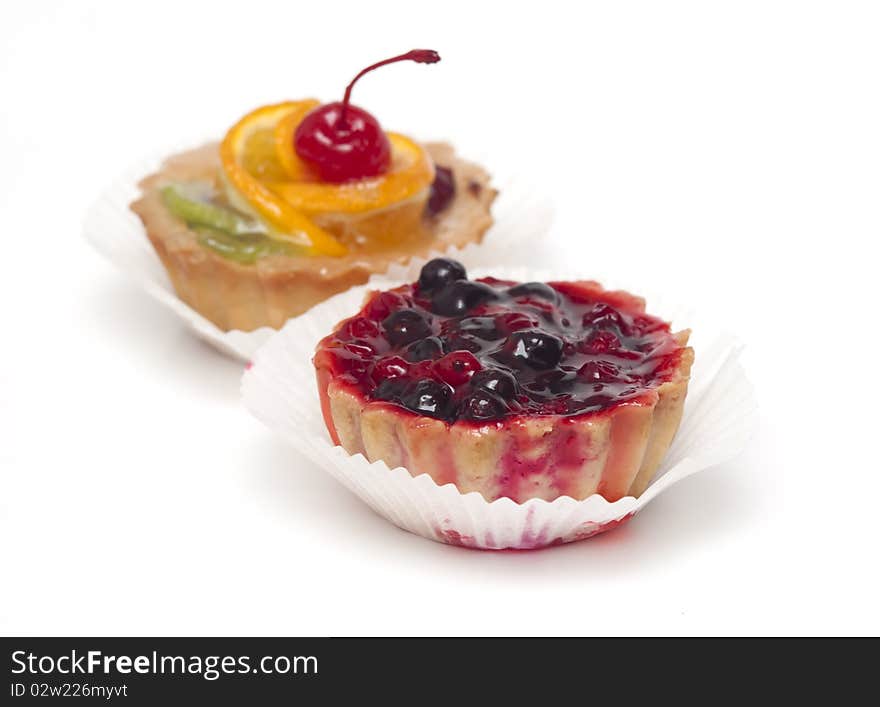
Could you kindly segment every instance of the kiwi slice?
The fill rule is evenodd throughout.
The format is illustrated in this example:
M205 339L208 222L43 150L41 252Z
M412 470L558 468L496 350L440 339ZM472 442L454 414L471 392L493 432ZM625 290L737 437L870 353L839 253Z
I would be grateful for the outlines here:
M194 225L205 226L233 236L266 231L258 221L232 209L212 203L204 194L199 192L198 185L169 184L161 189L162 199L169 211L192 226Z
M254 264L256 260L267 255L280 254L292 256L301 254L296 246L272 239L261 233L245 233L234 235L210 227L195 225L191 227L198 233L199 243L222 256L244 265Z
M169 211L182 220L197 233L199 243L217 254L245 265L251 265L260 257L276 254L293 256L302 254L303 250L295 245L268 237L266 226L258 220L231 208L212 202L213 191L207 184L195 183L169 184L161 189L162 199Z

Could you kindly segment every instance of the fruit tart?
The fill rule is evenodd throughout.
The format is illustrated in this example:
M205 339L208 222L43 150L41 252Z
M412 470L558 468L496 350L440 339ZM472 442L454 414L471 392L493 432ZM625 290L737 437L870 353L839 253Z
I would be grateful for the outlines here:
M353 85L364 75L380 66L404 60L433 64L441 58L433 50L414 50L367 67L348 85L342 101L322 105L316 100L290 101L258 108L236 123L221 141L169 157L158 171L141 182L142 195L132 205L169 275L178 296L223 330L251 330L264 326L276 328L331 295L367 281L371 274L384 272L391 263L480 241L492 222L490 208L496 194L484 169L457 156L450 144L439 143L422 144L404 135L384 131L374 116L350 102Z
M369 295L362 309L319 343L314 359L323 415L332 440L350 453L429 475L440 485L453 483L461 493L478 492L489 502L505 496L519 503L536 497L550 501L561 496L583 499L597 492L612 502L626 495L639 496L651 481L677 430L682 414L694 352L687 344L689 331L673 333L668 323L647 313L642 299L622 291L607 291L595 282L515 282L491 278L469 280L461 263L440 257L425 264L417 282Z

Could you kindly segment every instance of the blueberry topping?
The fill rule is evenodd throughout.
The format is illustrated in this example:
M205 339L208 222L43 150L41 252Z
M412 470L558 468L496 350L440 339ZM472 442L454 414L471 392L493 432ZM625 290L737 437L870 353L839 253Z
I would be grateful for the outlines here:
M368 399L381 400L432 418L478 424L519 415L575 415L600 410L634 398L669 378L679 360L681 348L672 336L668 324L643 312L640 300L606 292L590 282L544 284L535 282L518 283L499 279L468 280L463 265L447 258L437 258L424 265L418 283L376 294L319 347L315 364L336 374L348 385L356 385Z
M459 416L464 419L483 421L503 417L507 411L507 407L501 399L490 391L483 389L478 389L465 398L459 405Z
M537 282L527 282L513 286L507 290L507 294L515 298L526 297L542 299L550 302L554 302L558 301L558 293L551 287L545 283Z
M493 317L482 316L470 317L463 319L459 322L458 331L486 341L492 341L498 339L500 335L496 321Z
M389 342L395 346L403 346L418 339L422 339L431 333L430 325L421 314L412 309L404 309L392 313L382 321L382 327Z
M496 394L501 398L505 400L511 400L515 397L517 390L517 384L514 376L506 371L498 369L485 369L478 372L473 375L470 382L473 387L486 390Z
M455 351L464 350L476 353L480 351L482 347L477 341L471 338L454 333L443 338L443 350L448 353Z
M423 379L409 385L401 397L401 403L414 412L440 419L447 417L453 392L449 385L430 379Z
M451 169L439 165L435 167L435 178L431 186L427 206L428 214L435 215L448 207L455 195L456 188L453 173Z
M431 305L434 312L445 316L461 316L481 304L498 298L498 294L491 286L478 282L466 280L456 280L445 287L434 295Z
M547 391L555 395L571 392L577 379L577 373L555 369L553 370L545 371L535 376L534 380L529 384L528 389L536 392Z
M457 280L465 280L467 276L464 266L457 261L447 258L436 258L423 265L418 282L420 292L429 293L436 291Z
M407 380L400 378L388 378L377 385L372 394L372 399L387 401L399 401L403 393L407 386Z
M407 347L404 354L407 360L413 362L428 360L433 360L443 355L443 345L441 341L438 337L433 336L413 342Z
M549 369L558 365L562 355L563 347L563 341L558 337L536 330L525 330L515 332L509 336L504 346L504 352L516 363L522 363L534 369Z

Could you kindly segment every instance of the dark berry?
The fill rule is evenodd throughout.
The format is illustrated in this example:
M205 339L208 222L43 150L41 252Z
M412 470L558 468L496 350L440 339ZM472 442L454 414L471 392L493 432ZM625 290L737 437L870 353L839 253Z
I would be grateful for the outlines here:
M477 421L496 419L504 416L507 411L507 407L501 399L490 391L483 389L477 389L460 402L458 413L460 418Z
M499 338L499 332L496 321L493 317L483 316L477 317L470 317L460 320L458 326L458 330L462 333L470 335L486 341L491 341Z
M550 334L534 330L516 331L508 337L504 347L504 352L516 362L521 362L534 369L549 369L557 366L562 356L563 344L562 340Z
M445 352L450 353L454 351L464 350L476 353L480 351L482 347L475 339L454 333L443 338L443 348Z
M460 350L448 354L434 363L434 370L441 379L453 386L458 386L467 382L471 376L482 368L477 358L470 351Z
M421 270L418 284L421 292L430 293L436 291L457 280L465 280L467 276L464 266L457 261L447 258L435 258L424 265Z
M554 369L538 374L527 388L532 391L548 391L554 394L567 393L571 391L575 382L576 377L576 373L559 369Z
M528 282L513 286L507 290L507 294L514 298L526 297L543 299L552 302L558 302L558 295L555 289L544 283L538 282Z
M471 379L471 384L474 388L478 388L493 392L505 400L511 400L516 396L517 386L515 378L508 372L498 369L485 369L474 374Z
M443 353L443 345L441 341L438 337L429 337L414 342L407 347L404 353L407 360L414 362L429 360L433 360L440 357Z
M448 207L455 195L456 189L453 173L451 169L441 166L436 166L435 173L435 178L431 186L427 206L428 214L435 215Z
M388 378L380 383L372 392L371 396L373 399L387 401L399 401L407 386L407 381L402 378Z
M440 419L447 418L453 391L447 384L431 379L424 379L408 385L400 400L408 409L421 414Z
M461 316L482 303L498 298L498 294L491 286L482 283L465 280L458 280L451 283L435 294L431 305L434 312L447 316Z
M382 321L382 327L388 340L392 345L400 347L429 335L431 331L430 325L420 313L411 309L404 309L392 313Z

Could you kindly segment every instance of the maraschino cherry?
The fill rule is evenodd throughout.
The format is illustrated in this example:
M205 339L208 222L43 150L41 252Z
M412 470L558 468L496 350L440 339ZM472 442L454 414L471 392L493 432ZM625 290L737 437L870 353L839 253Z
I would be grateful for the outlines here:
M407 60L423 63L437 63L441 58L435 50L416 49L371 65L361 71L347 87L342 102L334 102L320 106L307 114L298 127L294 136L294 147L297 155L315 169L322 180L335 183L381 175L388 169L391 161L391 144L376 118L366 111L350 103L350 97L353 86L365 74L384 65Z

